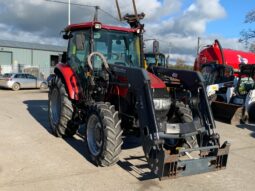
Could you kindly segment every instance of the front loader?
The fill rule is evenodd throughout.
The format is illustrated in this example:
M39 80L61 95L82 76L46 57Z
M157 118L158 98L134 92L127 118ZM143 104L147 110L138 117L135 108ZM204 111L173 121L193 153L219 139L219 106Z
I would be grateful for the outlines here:
M137 13L136 8L134 16L127 14L122 18L130 24L131 28L104 25L98 21L70 25L65 28L64 38L69 40L67 55L63 57L62 62L57 65L54 71L56 76L51 82L49 94L49 121L55 135L60 137L73 136L79 127L85 127L85 133L84 137L91 160L98 166L109 166L115 164L119 159L119 155L121 151L123 130L139 129L144 154L151 172L155 174L161 179L197 174L226 168L230 144L225 141L221 146L219 135L214 132L216 127L208 101L202 77L197 72L176 70L159 67L153 67L153 73L149 72L143 68L144 57L143 52L143 26L139 21L146 15Z

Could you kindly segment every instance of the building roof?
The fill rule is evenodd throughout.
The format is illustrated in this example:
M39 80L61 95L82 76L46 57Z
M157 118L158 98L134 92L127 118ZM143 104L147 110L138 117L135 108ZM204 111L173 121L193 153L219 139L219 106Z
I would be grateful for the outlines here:
M54 45L50 45L35 43L21 42L17 41L1 40L0 38L0 47L18 48L29 49L37 50L52 51L61 52L66 51L66 47L58 46Z

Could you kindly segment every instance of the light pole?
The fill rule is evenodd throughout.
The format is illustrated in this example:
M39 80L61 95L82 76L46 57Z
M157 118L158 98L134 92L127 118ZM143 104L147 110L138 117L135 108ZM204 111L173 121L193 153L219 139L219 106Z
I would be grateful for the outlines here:
M68 25L72 24L71 23L71 0L69 0L68 3Z
M171 52L172 44L173 43L169 42L169 47L168 60L168 66L170 63L170 56Z

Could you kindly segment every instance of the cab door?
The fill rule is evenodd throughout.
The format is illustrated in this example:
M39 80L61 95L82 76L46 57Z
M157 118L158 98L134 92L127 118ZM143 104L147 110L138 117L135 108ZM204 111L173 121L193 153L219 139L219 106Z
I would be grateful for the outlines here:
M68 54L67 60L68 58L68 63L71 67L72 69L78 77L77 79L80 85L80 88L84 89L86 85L86 81L84 73L85 73L85 66L88 54L89 54L90 48L90 35L89 31L85 30L80 30L82 31L76 31L72 33L72 37L69 41L68 49L67 56Z

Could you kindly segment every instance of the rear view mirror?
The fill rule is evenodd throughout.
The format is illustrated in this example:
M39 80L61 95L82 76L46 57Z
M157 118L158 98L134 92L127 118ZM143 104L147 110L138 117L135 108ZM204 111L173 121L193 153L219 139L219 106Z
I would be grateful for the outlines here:
M63 35L63 39L67 40L73 37L72 33L68 32L70 33L66 33Z
M78 33L80 34L76 34L75 41L77 50L80 51L85 49L85 37L84 33Z

